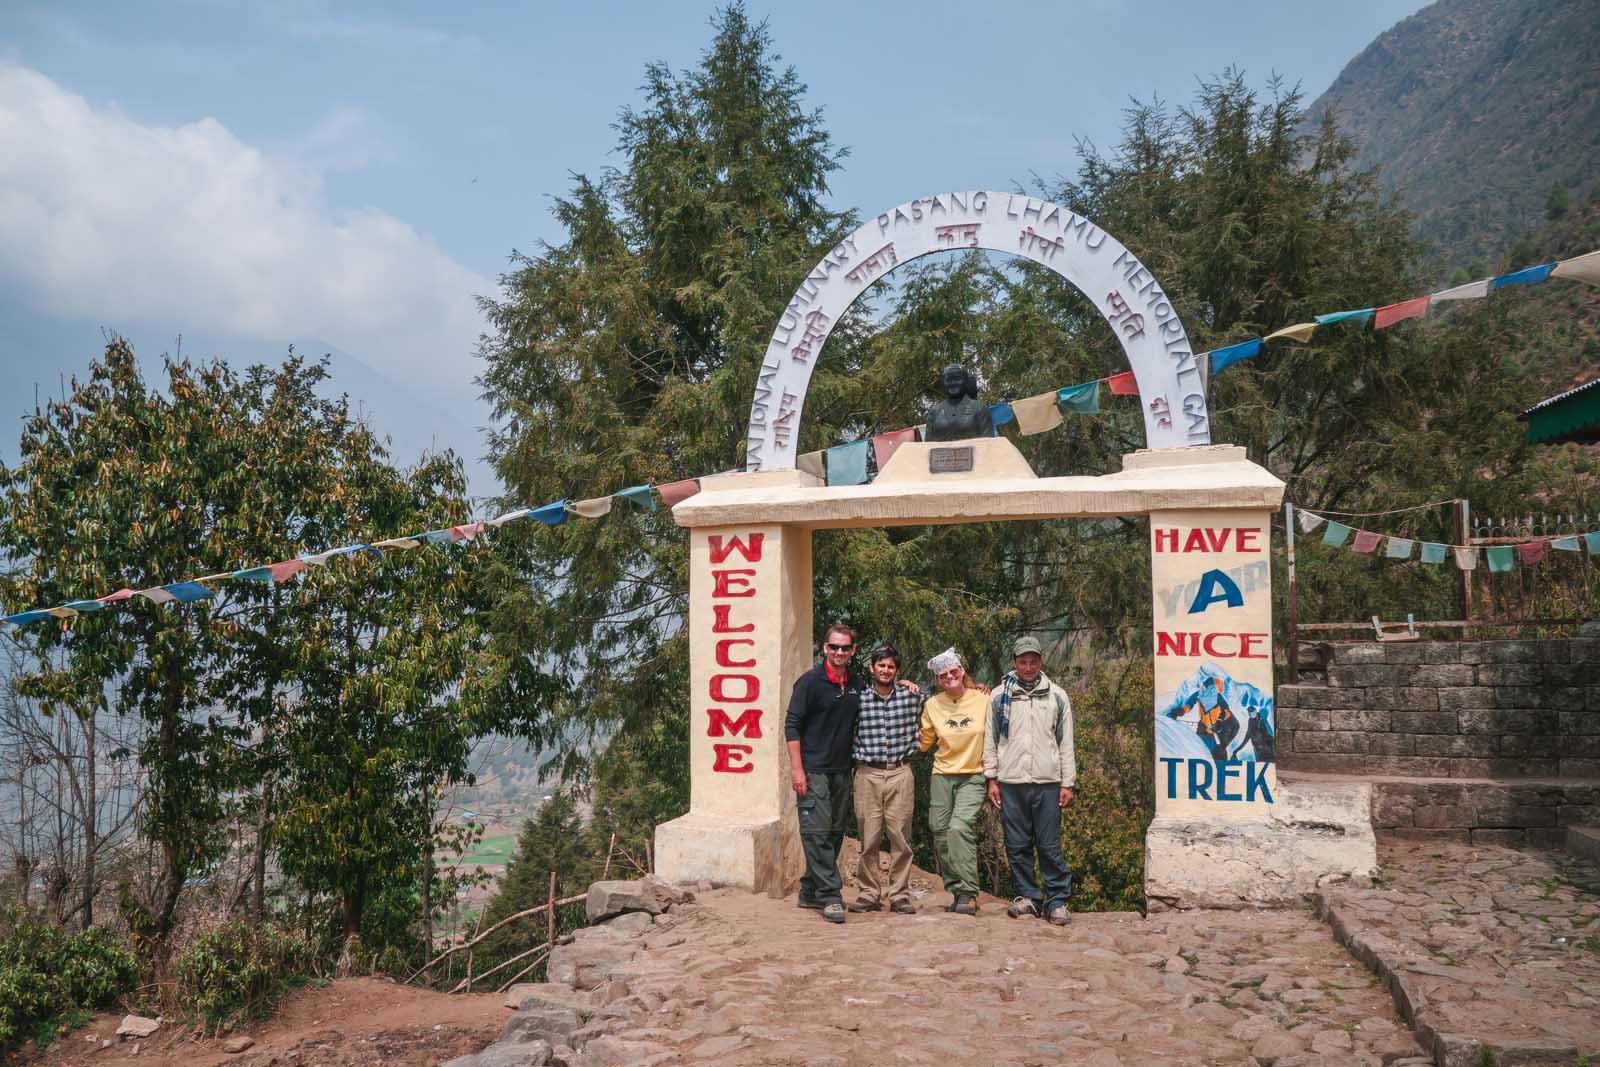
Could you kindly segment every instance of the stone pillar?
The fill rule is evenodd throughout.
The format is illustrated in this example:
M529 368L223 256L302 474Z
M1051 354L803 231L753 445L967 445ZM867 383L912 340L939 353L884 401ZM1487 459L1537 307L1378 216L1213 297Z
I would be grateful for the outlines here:
M656 827L656 872L671 881L709 881L777 895L791 892L803 869L783 727L789 695L798 676L812 665L812 576L810 530L799 526L755 524L690 529L690 704L691 804L689 814ZM756 479L795 472L704 479L702 493L747 488Z
M1204 907L1288 904L1329 880L1370 874L1376 860L1365 786L1289 787L1277 778L1270 565L1271 510L1154 511L1150 514L1153 592L1156 813L1146 840L1146 891L1152 902Z

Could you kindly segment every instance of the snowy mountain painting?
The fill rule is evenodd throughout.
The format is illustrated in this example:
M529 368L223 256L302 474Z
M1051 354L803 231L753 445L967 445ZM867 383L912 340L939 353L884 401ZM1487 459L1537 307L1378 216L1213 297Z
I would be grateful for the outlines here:
M1269 761L1274 758L1275 725L1272 696L1252 684L1236 681L1221 667L1207 659L1174 692L1160 695L1156 702L1156 751L1158 756L1221 760Z

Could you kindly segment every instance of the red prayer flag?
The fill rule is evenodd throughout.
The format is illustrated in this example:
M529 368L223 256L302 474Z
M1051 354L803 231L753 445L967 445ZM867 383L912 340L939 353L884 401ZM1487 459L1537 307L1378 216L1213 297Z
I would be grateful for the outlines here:
M486 525L482 522L453 526L449 528L448 535L452 542L469 542L476 538L483 530Z
M878 470L881 472L902 443L915 441L915 428L908 428L879 435L871 439Z
M1521 543L1516 546L1519 558L1523 564L1536 564L1544 559L1548 545L1547 541L1535 541L1537 542Z
M115 603L129 598L135 595L135 591L126 587L100 598L100 602L105 603Z
M308 564L298 559L294 559L272 564L268 568L271 579L275 582L281 582L308 569Z
M1352 547L1354 552L1363 553L1368 553L1373 551L1381 541L1381 535L1373 532L1357 530Z
M1382 329L1402 320L1423 316L1428 309L1430 296L1426 295L1375 309L1373 330Z
M1139 396L1139 389L1133 372L1130 371L1111 376L1107 381L1111 392L1115 395L1124 395Z
M700 489L697 478L689 478L655 487L665 504L670 507L698 493Z

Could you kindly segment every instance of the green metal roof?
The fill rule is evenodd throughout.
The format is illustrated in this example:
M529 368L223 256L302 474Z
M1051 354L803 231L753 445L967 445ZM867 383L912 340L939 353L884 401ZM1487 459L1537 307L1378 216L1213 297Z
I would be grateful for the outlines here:
M1528 439L1531 443L1600 442L1600 377L1542 401L1518 415L1519 420L1529 422Z

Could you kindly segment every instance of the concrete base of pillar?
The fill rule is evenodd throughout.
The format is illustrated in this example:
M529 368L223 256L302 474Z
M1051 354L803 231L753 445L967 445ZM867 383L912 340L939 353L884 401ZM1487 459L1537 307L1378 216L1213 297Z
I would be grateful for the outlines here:
M1370 818L1371 788L1367 783L1292 783L1281 779L1272 813L1264 820L1205 820L1158 815L1146 833L1146 893L1150 904L1182 908L1234 908L1297 905L1321 886L1342 882L1369 884L1377 868L1376 845Z
M804 870L804 859L794 818L751 822L692 813L656 826L654 860L657 875L674 883L709 881L720 886L730 886L779 897L794 891Z

